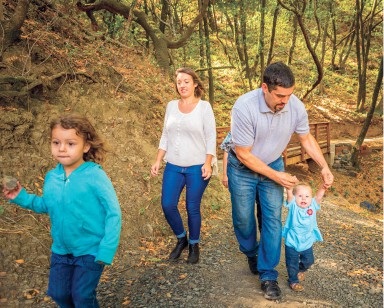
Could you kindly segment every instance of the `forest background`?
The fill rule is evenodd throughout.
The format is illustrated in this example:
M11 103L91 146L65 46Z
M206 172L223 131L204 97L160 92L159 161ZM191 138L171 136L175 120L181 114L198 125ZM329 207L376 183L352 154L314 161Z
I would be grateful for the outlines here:
M161 179L149 177L149 168L155 156L161 131L166 102L176 97L173 81L175 68L188 65L198 72L207 88L206 98L214 108L217 126L229 126L230 110L238 96L260 85L261 73L270 62L282 61L290 65L296 77L296 95L304 101L311 121L330 121L332 139L349 139L354 146L356 177L338 175L331 194L345 198L341 206L349 207L367 199L382 211L382 158L379 154L370 161L370 175L359 165L367 158L358 154L365 137L381 137L383 104L382 79L382 3L376 0L334 1L253 1L249 0L229 1L180 1L160 0L127 1L107 0L95 1L1 0L0 21L2 28L0 75L0 176L15 175L29 191L40 194L46 172L54 166L49 153L48 122L60 113L74 111L86 114L107 139L112 153L104 167L115 185L123 211L124 219L121 256L125 253L136 256L136 245L152 256L171 244L172 237L159 208ZM22 264L46 267L49 254L49 222L47 218L14 207L0 200L0 240L8 249L1 251L3 272L16 273L11 294L0 285L0 299L14 299L20 296L19 290L30 285L22 278L35 281L35 289L43 289L47 277L19 269ZM215 177L211 183L203 202L205 206L204 215L212 219L220 215L229 203L227 192ZM204 232L209 232L209 225L204 225Z

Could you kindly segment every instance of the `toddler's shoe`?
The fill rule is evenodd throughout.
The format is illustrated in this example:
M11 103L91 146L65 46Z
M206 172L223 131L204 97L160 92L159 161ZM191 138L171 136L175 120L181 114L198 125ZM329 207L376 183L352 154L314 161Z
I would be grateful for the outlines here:
M296 292L300 292L304 290L304 287L299 283L292 283L289 285L292 290Z
M305 273L303 272L299 272L297 276L299 281L301 282L305 280Z

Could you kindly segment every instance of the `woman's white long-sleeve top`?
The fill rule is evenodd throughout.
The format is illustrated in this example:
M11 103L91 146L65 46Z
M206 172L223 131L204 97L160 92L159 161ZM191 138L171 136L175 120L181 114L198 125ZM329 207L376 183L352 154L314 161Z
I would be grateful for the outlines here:
M216 126L214 114L210 103L201 99L194 109L189 113L182 113L179 109L178 104L178 100L172 100L167 104L162 135L160 140L159 149L166 151L164 159L168 162L177 166L186 167L195 165L204 164L206 159L206 155L210 154L216 157Z

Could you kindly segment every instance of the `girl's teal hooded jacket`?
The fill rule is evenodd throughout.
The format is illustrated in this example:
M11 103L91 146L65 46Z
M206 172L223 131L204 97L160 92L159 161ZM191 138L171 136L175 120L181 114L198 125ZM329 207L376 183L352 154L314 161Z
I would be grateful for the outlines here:
M118 246L121 228L121 209L113 185L101 166L93 162L85 162L66 177L63 165L59 164L55 168L47 173L43 189L43 197L27 193L24 187L12 202L22 207L38 213L48 213L51 221L52 251L61 255L70 254L77 256L89 254L95 256L95 261L101 261L107 264L111 264Z

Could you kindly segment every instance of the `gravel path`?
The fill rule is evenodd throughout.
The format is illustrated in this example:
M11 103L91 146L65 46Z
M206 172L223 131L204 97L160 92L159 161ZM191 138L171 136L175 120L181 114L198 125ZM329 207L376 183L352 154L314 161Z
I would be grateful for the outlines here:
M188 252L184 252L180 261L176 263L165 262L168 252L174 245L173 241L160 257L135 268L126 267L126 272L122 275L125 266L117 265L108 272L108 279L101 283L99 289L100 300L103 307L252 307L383 307L382 286L382 222L368 218L350 210L336 206L326 199L319 214L319 225L324 237L324 242L315 244L315 252L316 262L306 276L304 292L295 293L288 288L283 255L279 267L279 284L282 289L283 297L278 303L265 300L260 290L258 277L251 274L247 266L246 258L238 250L236 241L233 234L230 216L217 218L209 222L212 232L205 235L201 247L201 261L197 266L184 263Z
M168 254L175 243L173 237L159 239L153 238L145 239L146 247L121 247L127 250L120 249L113 266L107 268L99 285L98 296L102 307L253 307L383 307L382 282L382 240L383 229L382 222L374 219L363 212L359 213L343 207L336 206L337 201L327 197L322 204L322 208L318 215L318 222L324 238L324 242L315 244L315 252L316 262L307 274L304 283L305 290L299 294L289 290L284 262L284 252L279 267L279 282L283 295L282 299L277 302L265 300L261 291L258 277L250 273L245 256L239 252L236 240L234 236L229 208L218 210L216 215L211 215L210 220L204 218L203 223L200 264L194 265L186 264L187 251L184 252L180 261L173 263L167 261ZM29 300L24 298L0 304L5 307L56 307L41 291L37 296ZM43 266L39 274L42 280L41 285L45 285L49 269ZM284 208L283 217L287 214ZM6 281L3 277L3 288Z

